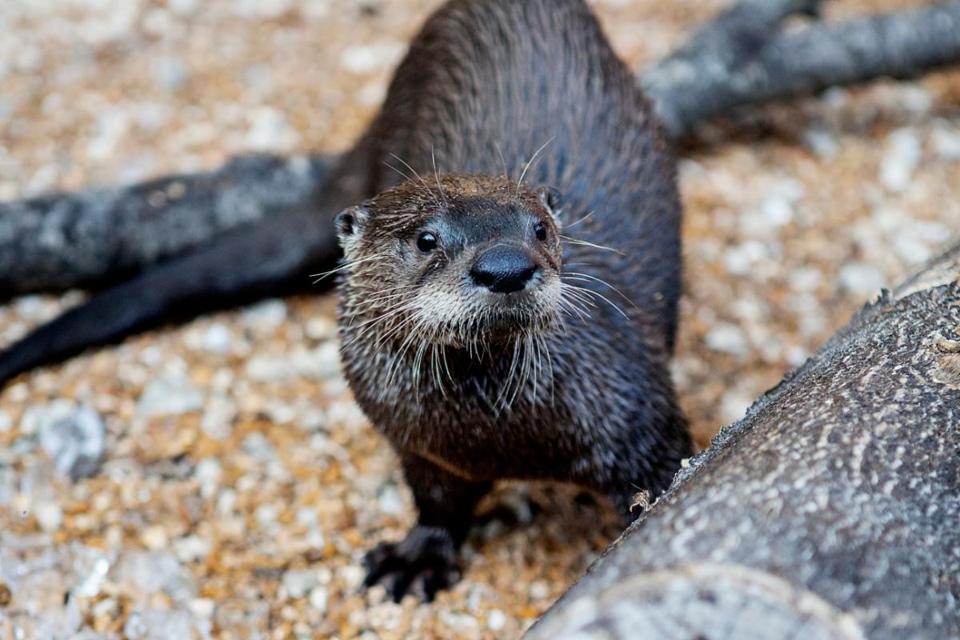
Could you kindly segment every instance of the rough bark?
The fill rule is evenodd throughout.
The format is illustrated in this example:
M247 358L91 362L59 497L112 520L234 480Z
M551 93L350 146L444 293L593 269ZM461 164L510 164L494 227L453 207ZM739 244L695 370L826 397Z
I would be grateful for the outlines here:
M659 501L635 523L529 633L529 638L781 639L796 638L891 638L960 638L960 245L956 246L918 275L865 308L818 353L753 405L743 420L723 430L708 450L696 457Z
M149 265L181 253L236 225L258 220L266 215L294 211L327 177L332 161L326 156L284 158L267 154L236 157L216 171L187 175L174 175L126 187L91 189L73 193L53 194L22 201L0 203L0 298L33 291L99 286L120 280Z
M321 156L293 159L270 156L237 157L215 172L169 177L127 187L88 190L73 194L54 194L25 201L0 204L0 298L35 291L93 287L120 280L134 272L200 244L230 228L270 215L293 211L306 195L317 191L322 202L324 180L334 159ZM639 76L672 137L682 139L699 123L735 107L808 94L832 85L859 82L885 76L903 78L919 76L931 68L960 60L960 1L857 20L838 25L811 25L795 33L782 30L785 19L795 14L815 14L822 0L742 0L697 31L686 45Z

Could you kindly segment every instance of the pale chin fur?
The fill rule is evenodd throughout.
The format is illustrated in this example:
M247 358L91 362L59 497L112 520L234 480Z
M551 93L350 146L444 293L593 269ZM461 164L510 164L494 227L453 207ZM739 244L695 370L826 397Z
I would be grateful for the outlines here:
M561 287L556 276L538 285L536 289L526 293L523 298L517 300L517 306L511 306L496 300L504 294L489 294L482 292L435 290L419 294L414 314L428 339L436 344L454 347L465 347L470 343L508 341L519 335L539 335L547 332L559 323ZM468 323L462 323L465 316L471 319ZM525 316L524 321L516 322Z

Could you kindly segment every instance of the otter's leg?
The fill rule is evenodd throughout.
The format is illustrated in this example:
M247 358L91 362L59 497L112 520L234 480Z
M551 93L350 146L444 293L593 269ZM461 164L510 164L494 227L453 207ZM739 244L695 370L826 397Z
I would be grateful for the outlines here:
M419 513L418 522L400 543L382 543L367 554L364 560L368 573L364 583L366 587L383 582L394 601L399 602L407 592L413 592L430 602L438 591L454 584L460 577L459 549L468 532L476 504L491 488L490 482L471 482L453 474L414 454L402 454L402 463L405 477L413 493Z

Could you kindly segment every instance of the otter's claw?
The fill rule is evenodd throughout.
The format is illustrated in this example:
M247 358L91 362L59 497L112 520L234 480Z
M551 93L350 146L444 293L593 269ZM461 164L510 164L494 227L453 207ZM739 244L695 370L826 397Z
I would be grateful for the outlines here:
M368 572L364 582L365 588L382 582L393 601L398 602L409 592L417 595L426 602L432 601L438 591L449 587L459 580L461 571L455 544L446 529L418 526L413 528L401 543L382 543L366 554L364 564Z

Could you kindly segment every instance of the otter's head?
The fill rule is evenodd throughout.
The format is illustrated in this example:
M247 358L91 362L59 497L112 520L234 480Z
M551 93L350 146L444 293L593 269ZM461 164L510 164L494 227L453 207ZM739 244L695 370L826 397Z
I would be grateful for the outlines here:
M559 320L561 297L561 247L557 217L561 197L552 188L526 189L502 178L446 176L433 185L411 181L384 192L363 205L345 210L337 217L337 229L346 260L341 315L348 325L367 328L381 335L392 331L400 341L415 333L419 340L454 346L464 346L501 341L542 332Z

